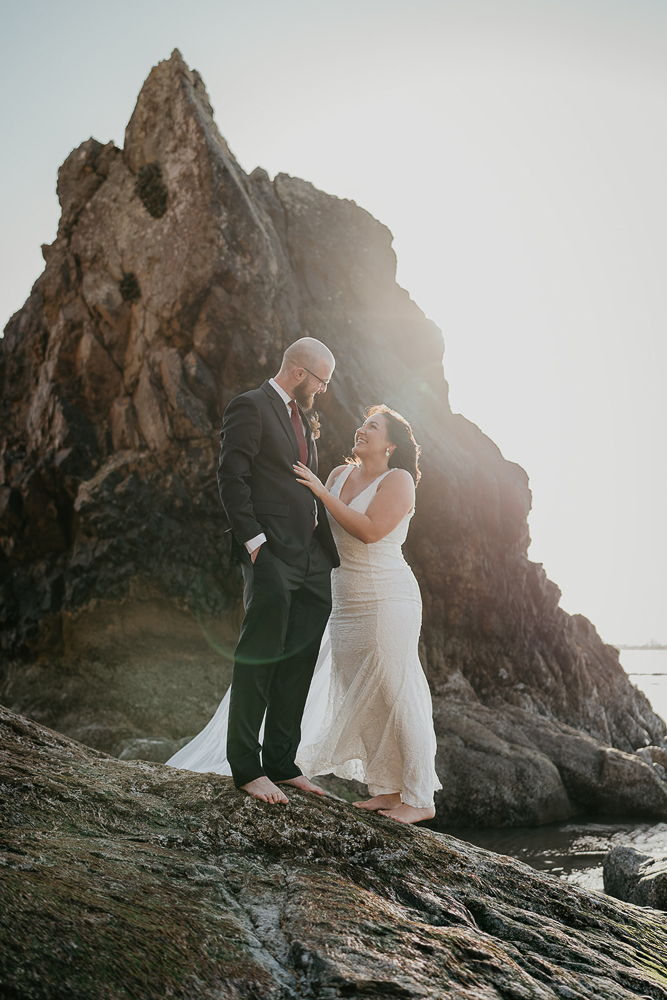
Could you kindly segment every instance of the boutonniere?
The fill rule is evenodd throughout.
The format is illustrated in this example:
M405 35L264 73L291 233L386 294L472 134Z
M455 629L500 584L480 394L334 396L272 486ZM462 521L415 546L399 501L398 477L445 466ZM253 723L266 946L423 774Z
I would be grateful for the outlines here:
M319 414L314 410L312 414L309 418L309 422L312 436L313 440L319 439L320 435L320 429L321 425L319 419Z

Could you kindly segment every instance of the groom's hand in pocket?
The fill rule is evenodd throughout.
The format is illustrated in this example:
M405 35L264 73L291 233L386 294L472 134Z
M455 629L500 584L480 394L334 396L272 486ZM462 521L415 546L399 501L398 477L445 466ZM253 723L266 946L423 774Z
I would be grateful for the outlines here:
M254 549L250 555L251 561L254 566L255 562L258 554L261 548L264 543L262 543L255 549Z

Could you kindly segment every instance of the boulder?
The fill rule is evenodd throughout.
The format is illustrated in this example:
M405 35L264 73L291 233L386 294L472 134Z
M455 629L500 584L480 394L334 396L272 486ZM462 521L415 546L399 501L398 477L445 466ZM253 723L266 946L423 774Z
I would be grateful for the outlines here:
M667 783L643 758L609 746L572 727L515 707L490 708L473 702L434 697L434 714L438 743L436 766L443 788L436 794L437 822L444 827L469 826L533 826L570 819L574 815L596 813L667 819Z
M449 791L439 807L446 822L534 823L569 815L571 810L609 808L609 788L625 787L619 802L632 814L664 816L662 798L639 757L631 764L621 755L665 744L666 726L624 673L615 648L604 644L589 621L559 609L559 589L528 556L529 479L477 427L450 409L443 367L443 336L397 283L391 232L361 208L284 174L244 173L218 130L203 82L176 51L152 70L140 94L121 149L90 138L68 156L57 177L63 215L55 242L44 249L45 267L24 307L8 322L0 351L0 699L12 708L107 752L125 740L179 740L205 726L225 690L241 614L241 581L230 561L229 535L215 487L219 424L228 400L275 373L286 345L307 333L328 343L339 360L330 389L318 399L322 475L347 454L365 405L382 401L407 415L423 448L423 476L405 552L421 587L425 607L420 656L436 703L440 774ZM579 732L583 739L572 742L553 726ZM476 760L476 792L469 761Z
M628 846L617 846L606 854L603 863L604 890L611 896L640 906L651 907L655 909L667 910L667 858L657 859Z
M641 758L651 765L662 780L667 780L667 748L655 746L640 747L636 752Z
M290 790L288 807L271 806L243 796L226 777L178 771L157 763L117 760L0 709L3 840L0 852L3 911L0 921L0 974L6 996L46 1000L63 997L228 998L432 997L436 1000L483 1000L494 997L539 1000L667 998L667 928L661 916L576 887L510 859L431 831L406 827L336 800Z

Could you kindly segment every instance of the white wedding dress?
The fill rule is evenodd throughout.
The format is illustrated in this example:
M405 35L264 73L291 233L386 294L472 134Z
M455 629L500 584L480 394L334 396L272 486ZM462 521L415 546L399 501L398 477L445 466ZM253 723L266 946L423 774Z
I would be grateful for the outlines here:
M342 565L332 572L333 611L320 651L303 716L301 741L295 762L308 777L329 773L367 783L371 795L400 792L404 803L421 809L433 805L433 792L441 787L434 766L436 748L430 692L418 656L418 642L421 625L421 599L417 582L401 552L412 514L411 510L393 531L378 542L367 544L356 539L329 518ZM229 691L206 728L167 762L172 766L198 771L232 774L225 756ZM386 472L352 500L349 507L364 514ZM337 497L354 465L346 467L330 489Z

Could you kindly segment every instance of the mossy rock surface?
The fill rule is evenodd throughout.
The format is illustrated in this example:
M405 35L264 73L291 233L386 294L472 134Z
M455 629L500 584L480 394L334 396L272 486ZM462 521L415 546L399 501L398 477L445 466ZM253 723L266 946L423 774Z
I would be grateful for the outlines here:
M41 1000L189 998L404 997L463 998L667 998L667 920L664 915L578 889L514 861L433 832L400 826L339 801L291 791L289 807L266 806L237 793L228 777L188 773L144 761L118 761L1 709L3 842L1 856L0 975L5 997Z

